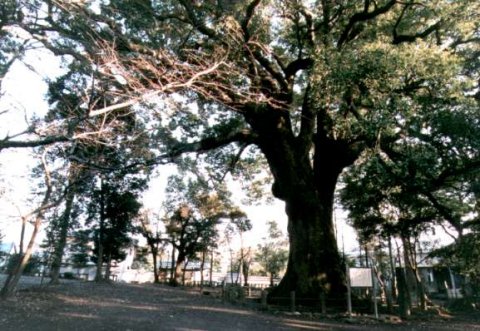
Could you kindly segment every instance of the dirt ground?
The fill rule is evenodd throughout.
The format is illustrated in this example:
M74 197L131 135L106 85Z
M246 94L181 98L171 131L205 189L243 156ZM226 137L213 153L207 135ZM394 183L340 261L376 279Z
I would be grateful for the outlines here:
M198 330L381 330L480 330L480 316L469 314L462 317L453 317L449 316L419 319L415 319L407 322L395 321L377 321L367 317L349 319L344 317L332 316L327 317L314 314L293 315L276 311L261 312L256 305L222 303L220 299L210 296L202 295L197 291L150 284L141 285L123 284L99 284L74 281L67 281L55 286L39 286L27 278L15 296L8 300L0 301L0 331L15 330L125 330L177 330L181 331Z

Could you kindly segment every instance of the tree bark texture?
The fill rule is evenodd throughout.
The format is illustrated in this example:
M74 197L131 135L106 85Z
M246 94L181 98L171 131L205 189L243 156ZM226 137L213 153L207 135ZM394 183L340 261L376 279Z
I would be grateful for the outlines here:
M174 276L172 280L172 285L177 286L183 283L183 277L184 263L186 258L185 254L183 254L182 250L179 250L175 265L174 272Z
M272 190L274 195L286 203L286 212L288 216L288 228L290 247L288 264L286 273L278 287L270 295L270 300L275 300L275 297L287 297L291 291L295 291L298 300L317 298L322 289L329 297L344 298L346 291L346 277L338 249L334 231L333 216L334 193L338 177L344 168L352 163L358 155L353 153L346 144L318 134L315 140L315 157L311 160L308 148L302 145L302 141L290 131L287 118L277 111L273 116L276 120L263 121L257 118L249 123L259 134L259 147L265 155L274 178Z
M407 287L405 273L404 269L400 268L396 268L396 275L398 287L398 296L399 314L401 318L405 319L409 317L411 313L411 307L408 288Z
M100 197L100 216L99 214L100 222L99 226L98 245L98 253L96 269L95 281L100 282L104 279L102 274L103 260L104 249L103 244L105 221L105 197L103 183L103 179L101 180Z
M158 260L158 249L155 245L151 245L151 251L153 263L154 282L155 283L159 283L159 279Z
M71 225L71 213L75 196L75 190L74 186L70 186L68 190L69 190L66 196L65 208L60 218L58 226L58 239L54 247L53 257L51 265L50 280L50 284L58 284L59 282L60 270L65 249L67 240L68 231Z

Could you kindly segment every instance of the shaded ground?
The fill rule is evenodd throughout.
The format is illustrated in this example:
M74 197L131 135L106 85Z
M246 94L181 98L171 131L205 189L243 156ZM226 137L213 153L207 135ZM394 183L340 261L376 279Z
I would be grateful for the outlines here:
M423 317L425 321L415 320L406 322L378 322L368 318L348 320L322 317L310 314L301 316L289 315L282 313L263 312L240 305L224 304L218 299L187 290L153 285L101 284L78 282L65 282L60 285L43 287L32 285L39 280L25 278L21 289L16 296L5 301L0 301L0 330L132 330L250 330L383 330L480 330L480 317L472 314L459 318Z

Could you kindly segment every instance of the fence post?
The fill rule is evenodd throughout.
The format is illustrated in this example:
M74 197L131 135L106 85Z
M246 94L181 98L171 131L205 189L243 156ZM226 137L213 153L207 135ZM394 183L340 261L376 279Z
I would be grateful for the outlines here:
M352 315L352 311L351 292L351 284L350 273L348 265L346 267L347 285L347 304L348 316L351 317Z
M261 306L263 309L267 309L268 308L267 303L267 291L264 289L262 289L261 294Z
M295 291L291 291L290 294L291 311L291 312L295 312Z
M225 279L222 283L222 303L225 303L226 297L226 284Z
M326 292L322 291L320 293L319 300L320 298L321 312L322 314L326 314L326 302L325 293Z

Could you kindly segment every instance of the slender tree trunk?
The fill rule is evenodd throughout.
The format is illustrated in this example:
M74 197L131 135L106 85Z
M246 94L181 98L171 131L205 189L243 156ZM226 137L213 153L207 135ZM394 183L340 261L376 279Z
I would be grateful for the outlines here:
M214 255L214 251L212 248L211 252L210 261L210 267L209 280L210 286L213 286L213 261Z
M242 284L243 270L243 264L244 256L243 247L241 247L240 252L239 269L238 271L236 283L240 283L240 285Z
M419 307L422 311L426 311L427 309L427 303L430 301L426 293L424 285L420 275L417 267L415 267L414 272L416 281L417 289L417 294L420 300L420 307Z
M391 293L389 293L389 289L387 287L383 273L373 264L373 266L374 272L380 286L380 290L381 290L386 299L387 309L391 312L393 308L392 301Z
M42 157L42 162L45 174L46 191L41 205L35 212L35 219L33 231L29 242L24 254L22 254L13 272L9 274L0 292L0 297L6 298L12 295L31 256L36 237L40 229L41 224L44 218L44 211L49 208L48 203L52 193L50 174L47 167L44 154ZM26 220L26 216L22 218Z
M392 300L395 301L397 300L397 291L396 282L395 269L395 265L392 247L391 236L389 236L388 239L388 245L389 259L391 274L391 292Z
M367 244L364 244L365 260L365 265L367 268L370 267L369 264L369 256L368 251Z
M10 296L14 292L16 287L27 264L32 254L34 243L40 227L43 216L37 216L34 226L33 232L28 245L23 255L20 255L20 259L12 272L8 276L5 282L1 291L0 290L0 295L2 298L6 298Z
M409 317L411 313L411 304L409 296L409 292L405 277L405 270L401 268L396 268L396 274L398 285L399 295L398 293L399 314L401 318L405 319Z
M156 245L151 245L151 251L153 263L154 282L155 284L159 283L159 279L158 260L158 247L154 246Z
M182 283L182 278L184 266L185 258L186 258L184 254L180 251L179 250L178 256L176 260L175 271L172 285L177 286Z
M408 292L410 299L410 308L413 302L416 302L418 298L417 295L417 283L414 270L414 265L412 259L412 249L411 245L410 240L407 236L402 235L402 242L404 250L404 261L406 281L406 287L408 288ZM414 301L413 295L416 297Z
M98 255L96 267L96 271L95 280L96 282L100 282L104 279L102 271L103 263L103 254L104 248L103 250L103 245L99 239L98 248Z
M182 286L185 286L186 276L187 269L189 261L190 260L186 260L185 264L184 262L184 267L182 268L182 272L181 276L182 274L181 282Z
M169 283L173 285L175 285L175 274L176 264L175 266L176 261L175 252L175 248L172 243L171 265L170 272L170 279Z
M250 267L250 263L248 261L244 261L243 272L243 277L244 279L243 286L248 286L249 276Z
M108 282L109 280L110 282L111 268L111 264L112 260L111 258L111 254L108 254L107 261L106 269L105 273L105 277L104 280Z
M24 245L26 224L27 220L26 217L22 217L21 219L22 221L20 237L19 251L19 255L22 256L24 253Z
M207 251L207 249L204 249L202 252L202 256L200 270L200 288L203 289L204 277L204 269L206 257Z
M75 190L74 186L70 186L69 190L66 196L66 200L65 207L64 211L60 218L59 227L59 234L57 243L54 246L54 250L52 258L51 266L50 281L51 284L58 284L59 280L60 270L65 249L67 240L68 231L71 225L70 221L71 217L71 213L75 196ZM72 184L70 180L70 185Z
M104 238L105 216L105 201L104 190L103 179L101 179L100 198L100 222L99 226L98 245L98 253L96 269L95 281L98 282L102 281L104 279L102 275L103 259L104 250L103 243Z
M232 285L234 282L234 278L233 273L234 275L233 262L234 258L233 257L233 252L230 248L230 275Z

